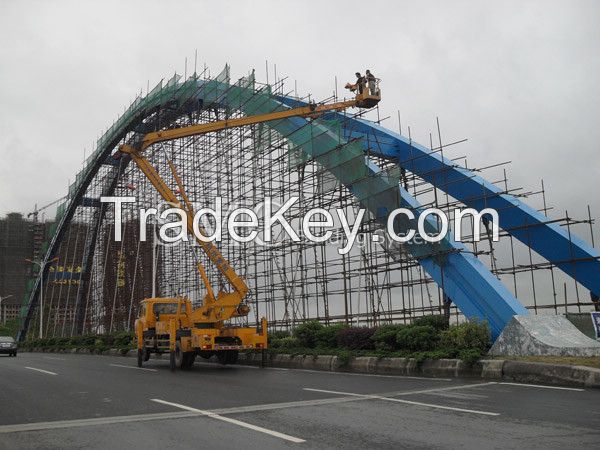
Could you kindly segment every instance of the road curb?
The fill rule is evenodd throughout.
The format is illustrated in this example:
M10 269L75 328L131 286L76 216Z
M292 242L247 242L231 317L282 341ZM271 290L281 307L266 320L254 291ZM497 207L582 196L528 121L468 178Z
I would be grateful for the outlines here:
M457 359L426 360L421 363L412 358L395 358L355 357L343 362L338 356L321 355L317 356L276 354L266 358L265 365L269 367L289 368L386 375L415 376L423 376L435 378L479 378L493 380L503 380L542 384L594 388L600 388L600 369L582 366L561 365L545 363L495 359L481 360L472 365ZM261 364L261 355L256 353L241 354L238 364L257 366Z
M570 386L590 388L600 388L600 369L589 367L500 359L481 360L472 365L457 359L445 359L418 361L412 358L351 357L348 361L333 355L306 355L270 354L264 359L265 366L269 367L382 375L417 376L436 378L478 378L564 386ZM54 349L46 351L40 348L22 351L45 353L66 353L134 357L138 356L136 350L111 349L100 352L94 352L88 349ZM263 360L261 353L241 353L237 364L261 367ZM160 355L153 355L153 359L165 359Z
M505 360L503 367L503 379L507 380L531 383L536 383L594 388L600 388L600 369L582 366L563 365L511 360Z

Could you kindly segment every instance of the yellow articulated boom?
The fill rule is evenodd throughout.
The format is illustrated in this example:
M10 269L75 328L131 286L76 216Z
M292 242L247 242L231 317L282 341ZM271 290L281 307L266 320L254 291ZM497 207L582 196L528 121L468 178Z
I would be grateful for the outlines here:
M145 157L139 151L127 146L122 146L119 150L129 154L165 200L175 207L183 209L187 216L187 230L196 240L211 261L234 288L231 292L221 291L215 296L211 284L201 263L197 266L207 291L201 307L192 310L191 300L184 298L151 298L140 302L139 314L135 326L138 348L138 367L149 359L151 353L170 353L170 365L172 370L178 368L187 369L191 367L197 355L207 358L215 354L222 364L236 363L239 350L250 349L265 349L267 345L267 321L263 317L260 328L226 326L225 321L235 317L247 316L250 309L243 301L248 291L247 285L222 255L214 244L200 239L194 234L193 225L194 212L173 164L169 160L169 165L183 199L183 205L177 198L175 194Z
M183 209L187 215L187 230L196 240L211 262L227 280L233 289L229 292L221 290L216 297L202 264L198 262L198 269L207 291L202 306L194 309L190 300L186 297L170 298L149 298L140 302L138 317L135 324L138 350L138 367L150 358L151 353L169 353L171 370L178 368L189 369L198 355L205 358L215 355L222 364L236 363L239 350L267 348L267 320L263 317L259 327L241 327L229 325L225 322L232 318L247 316L251 308L243 301L249 289L245 282L235 271L213 243L200 239L195 235L193 225L194 212L174 165L168 162L183 201L180 201L142 152L156 143L218 131L229 128L256 124L293 117L315 117L325 112L343 110L350 107L372 107L380 101L380 94L374 95L364 92L357 95L354 100L317 105L316 104L258 115L220 121L149 133L145 135L137 146L123 145L119 147L119 152L128 154L153 185L164 200L174 207Z

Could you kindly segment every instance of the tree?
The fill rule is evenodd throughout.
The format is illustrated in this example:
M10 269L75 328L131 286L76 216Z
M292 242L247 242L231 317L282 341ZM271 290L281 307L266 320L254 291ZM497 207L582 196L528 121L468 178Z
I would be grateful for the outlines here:
M14 319L10 320L7 320L5 325L0 323L0 336L9 336L16 337L17 333L19 329L19 323L18 319Z

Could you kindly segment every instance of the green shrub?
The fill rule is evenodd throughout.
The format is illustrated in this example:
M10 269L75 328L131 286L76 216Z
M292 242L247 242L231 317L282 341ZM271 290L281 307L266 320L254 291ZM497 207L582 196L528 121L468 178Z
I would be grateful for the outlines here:
M376 349L384 351L392 351L397 348L396 341L396 336L400 330L407 326L399 324L394 325L391 324L387 325L383 325L377 328L371 338L374 343Z
M60 338L56 338L55 345L55 347L59 349L63 349L69 347L70 345L70 338L66 337L58 337Z
M36 338L31 339L22 343L21 348L65 349L72 348L86 348L91 350L102 351L115 347L125 350L132 348L134 344L135 338L134 334L129 332L118 332L111 335L88 335L68 337L51 337L42 339Z
M431 326L437 330L441 331L448 329L449 325L448 320L445 316L441 315L427 315L429 316L424 316L417 318L413 321L413 325L418 326Z
M127 332L119 332L114 335L114 339L113 344L115 347L120 348L128 347L132 346L135 337L133 333Z
M283 350L297 349L301 346L298 339L290 336L289 336L278 339L274 339L270 345L271 348Z
M441 345L446 348L455 349L458 353L462 350L471 350L469 349L479 350L481 354L486 353L491 344L491 334L487 322L480 322L473 320L451 327L442 333L441 338Z
M480 359L482 355L482 353L480 349L463 349L458 353L458 357L468 365L472 365Z
M338 337L340 330L346 328L346 324L339 324L327 325L316 332L316 343L317 347L330 348L336 348L338 344Z
M81 346L89 348L95 345L96 337L95 335L87 334L88 335L83 335L81 338Z
M69 346L73 348L81 348L82 346L83 340L82 336L74 336L69 339Z
M269 345L273 339L274 340L275 340L287 337L291 336L290 335L289 331L283 330L274 330L276 331L269 332L268 335L268 339Z
M115 336L106 334L104 335L100 335L99 337L102 341L104 345L110 348L113 347L115 338Z
M6 320L5 324L0 323L0 336L11 336L16 338L20 325L19 319L13 319L11 320Z
M298 326L294 331L294 337L297 338L298 342L301 347L314 348L317 343L317 333L324 327L321 323L315 320L311 320L304 323Z
M372 350L375 348L373 340L371 339L375 331L375 328L359 327L352 327L350 328L344 328L338 331L338 346L344 348L351 350Z
M347 350L342 350L337 353L337 354L340 367L344 367L348 365L350 361L351 357L351 353Z
M396 336L396 343L398 348L400 349L412 351L426 351L435 349L438 345L440 338L439 332L432 326L418 326L412 325L401 329Z
M410 354L410 358L412 358L416 360L417 365L421 365L425 360L435 360L447 358L453 358L456 356L452 352L444 349L437 349L434 350L414 352Z

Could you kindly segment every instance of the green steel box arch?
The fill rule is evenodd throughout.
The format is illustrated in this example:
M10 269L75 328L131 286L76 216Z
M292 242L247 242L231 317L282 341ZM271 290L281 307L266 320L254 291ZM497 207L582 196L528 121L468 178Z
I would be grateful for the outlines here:
M548 223L544 216L511 196L502 193L493 185L467 170L456 167L443 158L395 133L369 121L347 117L333 112L315 120L294 117L266 124L280 134L305 158L313 159L337 178L378 221L385 225L387 212L399 207L410 208L417 213L423 208L399 183L398 177L382 170L364 156L366 151L394 161L472 208L480 210L488 206L500 210L500 226L595 293L600 293L600 280L595 275L600 267L600 253L579 239L569 236L556 225ZM199 109L217 106L241 111L246 115L261 114L300 105L299 100L274 95L267 89L256 89L252 76L231 85L229 79L229 69L227 65L222 74L213 80L199 80L195 76L180 83L177 75L164 85L160 85L144 97L139 97L98 142L97 149L88 159L85 167L69 190L69 200L59 212L56 231L49 244L46 259L50 261L55 256L66 229L78 206L91 201L84 197L87 187L103 164L115 164L111 156L120 142L133 132L133 139L145 133L144 119L160 108L170 107L174 117ZM487 268L459 242L454 242L450 234L439 243L423 245L410 242L404 246L468 318L477 318L489 322L495 339L514 314L528 314L527 310ZM32 287L18 339L24 339L37 306L40 284L39 276ZM124 166L130 161L126 159L119 163L104 195L110 195ZM397 221L394 226L397 233L416 226L409 221ZM75 327L82 327L80 298L76 304ZM425 226L430 231L436 231L436 223L430 219ZM93 247L84 249L90 262ZM96 220L101 220L103 208L99 208ZM524 232L523 225L537 225ZM572 262L574 255L583 261Z

